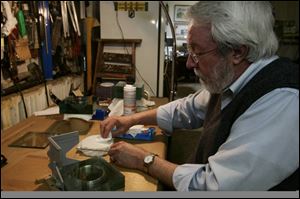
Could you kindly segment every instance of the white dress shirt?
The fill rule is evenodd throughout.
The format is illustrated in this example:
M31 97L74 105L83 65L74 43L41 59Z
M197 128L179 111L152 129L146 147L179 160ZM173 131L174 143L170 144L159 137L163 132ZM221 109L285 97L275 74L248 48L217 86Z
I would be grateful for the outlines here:
M225 143L220 146L216 154L209 157L207 164L184 164L177 167L173 175L173 182L177 191L208 190L253 190L258 191L263 190L267 190L278 184L294 172L299 166L299 90L290 88L279 88L270 92L263 96L254 103L233 123L230 134ZM162 106L158 108L157 117L157 124L165 131L167 135L171 135L173 130L179 128L187 128L185 129L199 128L202 124L209 98L209 92L206 90L201 90L196 93ZM274 56L270 58L260 60L250 65L246 71L226 90L222 100L222 108L226 107L233 98L249 81L258 72L266 65L278 58L278 56Z

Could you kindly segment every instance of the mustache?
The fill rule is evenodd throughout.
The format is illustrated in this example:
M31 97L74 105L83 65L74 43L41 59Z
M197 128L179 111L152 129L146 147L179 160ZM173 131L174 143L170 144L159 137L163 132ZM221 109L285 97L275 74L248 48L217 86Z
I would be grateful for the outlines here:
M199 78L200 81L201 79L201 82L206 82L207 81L205 76L203 75L202 74L200 71L195 68L192 70L194 70L194 74Z
M199 71L195 68L192 70L194 70L194 74L198 77L201 78L202 76L201 72Z

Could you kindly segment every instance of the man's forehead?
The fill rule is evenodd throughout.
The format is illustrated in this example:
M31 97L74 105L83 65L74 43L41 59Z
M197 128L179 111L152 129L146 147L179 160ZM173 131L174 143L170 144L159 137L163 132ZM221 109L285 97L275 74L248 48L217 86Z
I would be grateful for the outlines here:
M198 33L210 35L211 30L211 26L208 24L190 24L189 27L188 31L190 32L188 33L194 34L198 34Z
M206 42L213 41L212 38L211 33L210 26L206 25L190 25L188 31L188 37L187 37L189 45L190 44L196 44L200 41L201 42Z

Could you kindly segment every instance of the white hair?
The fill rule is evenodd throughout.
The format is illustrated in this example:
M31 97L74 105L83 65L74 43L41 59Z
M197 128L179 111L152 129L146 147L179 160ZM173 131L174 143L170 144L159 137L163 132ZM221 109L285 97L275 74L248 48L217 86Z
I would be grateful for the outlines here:
M275 22L272 10L272 6L269 2L257 1L200 1L188 9L187 15L195 24L210 24L212 36L214 40L218 45L220 50L222 47L233 48L233 49L244 45L250 49L247 56L248 61L253 62L259 59L269 57L275 54L278 48L278 42L273 27Z

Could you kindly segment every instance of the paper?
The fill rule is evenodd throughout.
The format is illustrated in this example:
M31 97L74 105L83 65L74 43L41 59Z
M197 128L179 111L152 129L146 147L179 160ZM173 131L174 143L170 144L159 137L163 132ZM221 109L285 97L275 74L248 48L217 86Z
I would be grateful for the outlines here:
M88 121L92 119L92 115L90 114L64 114L64 120L66 120L70 118L78 118Z
M138 134L144 131L145 130L149 129L148 128L144 128L144 125L135 125L130 128L129 129L127 132L127 134L129 134L134 137Z
M123 108L124 104L123 99L115 98L114 98L111 103L108 107L108 108L110 111L109 115L107 116L119 116L123 115L124 110L124 106Z
M50 115L59 114L59 106L53 106L55 107L48 108L44 110L40 111L34 112L34 115L37 116Z

